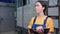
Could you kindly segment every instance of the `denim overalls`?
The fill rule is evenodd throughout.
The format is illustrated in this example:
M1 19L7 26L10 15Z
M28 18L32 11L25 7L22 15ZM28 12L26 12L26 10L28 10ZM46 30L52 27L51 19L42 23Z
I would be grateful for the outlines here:
M44 30L46 27L46 22L48 18L48 17L45 18L44 23L43 25L39 24L35 24L35 23L37 16L36 16L33 22L32 29L36 29L36 27L41 26L42 26Z

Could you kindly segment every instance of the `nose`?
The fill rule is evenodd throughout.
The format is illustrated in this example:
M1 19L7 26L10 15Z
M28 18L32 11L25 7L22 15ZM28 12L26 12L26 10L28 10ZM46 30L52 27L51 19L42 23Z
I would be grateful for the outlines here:
M37 6L35 6L35 9L37 9Z

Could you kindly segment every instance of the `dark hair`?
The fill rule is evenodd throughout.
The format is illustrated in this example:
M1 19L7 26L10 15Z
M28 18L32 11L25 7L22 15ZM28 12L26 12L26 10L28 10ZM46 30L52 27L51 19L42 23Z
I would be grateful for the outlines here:
M36 4L37 2L41 3L42 7L45 7L44 12L45 12L48 6L48 5L47 1L37 1Z

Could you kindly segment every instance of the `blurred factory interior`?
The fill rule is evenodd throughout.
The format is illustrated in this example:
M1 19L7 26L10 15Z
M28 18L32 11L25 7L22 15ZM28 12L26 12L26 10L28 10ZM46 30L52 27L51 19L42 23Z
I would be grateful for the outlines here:
M0 34L27 34L27 27L31 18L37 14L34 12L34 3L38 0L0 0ZM47 6L48 5L47 9L48 8L45 13L45 14L54 19L54 24L55 30L54 34L60 34L60 0L39 0L42 1L46 1Z

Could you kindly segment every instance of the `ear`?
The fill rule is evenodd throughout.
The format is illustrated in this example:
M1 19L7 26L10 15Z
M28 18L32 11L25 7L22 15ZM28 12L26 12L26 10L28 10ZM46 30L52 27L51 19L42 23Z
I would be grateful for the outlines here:
M46 7L43 7L43 11L45 8Z

